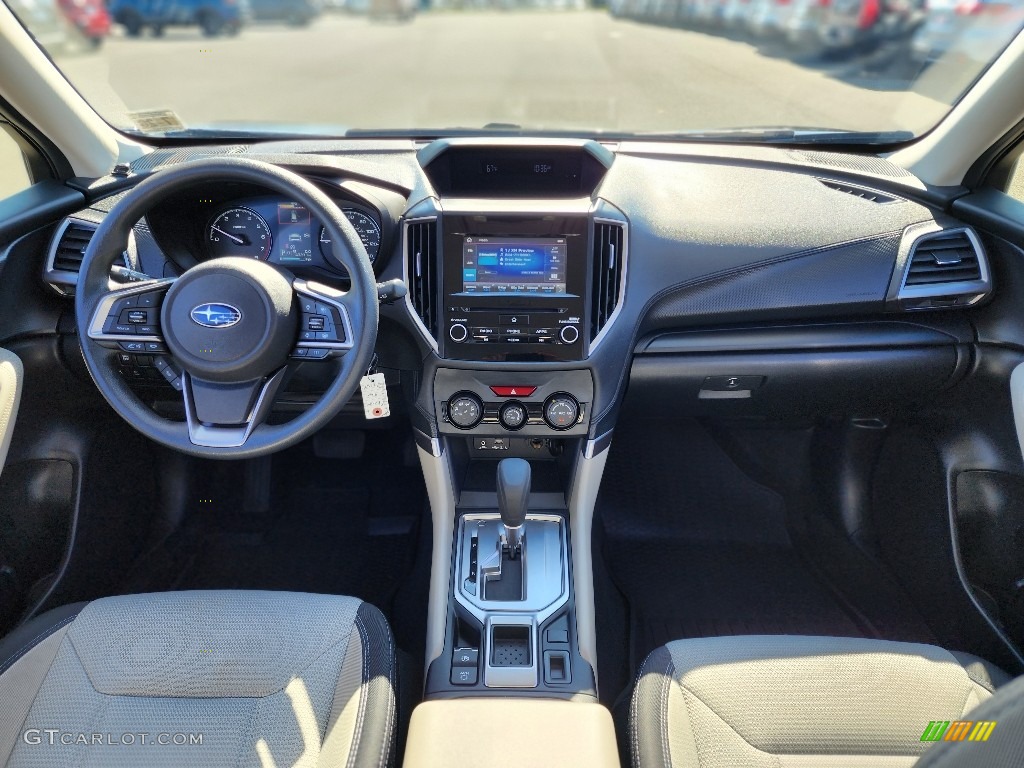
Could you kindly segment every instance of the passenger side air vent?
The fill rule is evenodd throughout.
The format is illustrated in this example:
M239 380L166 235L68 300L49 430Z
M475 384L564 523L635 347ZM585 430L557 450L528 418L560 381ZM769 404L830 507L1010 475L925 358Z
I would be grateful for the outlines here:
M86 249L97 227L95 224L81 220L68 218L60 225L53 239L46 264L44 280L64 295L72 295L74 290Z
M625 272L625 232L623 224L608 222L596 222L594 229L592 296L591 306L590 337L592 341L596 339L609 322L619 305L623 288L623 279Z
M984 298L991 290L990 272L985 253L980 241L971 229L962 228L928 233L920 236L911 245L898 298L903 309L928 309L972 305Z
M881 204L895 202L901 199L894 196L861 186L844 183L826 179L818 179L819 182L828 188L872 202Z
M436 340L438 336L439 320L438 302L439 274L436 252L437 223L434 219L407 222L405 233L406 279L409 290L408 297L416 314L422 322L423 328L430 337Z

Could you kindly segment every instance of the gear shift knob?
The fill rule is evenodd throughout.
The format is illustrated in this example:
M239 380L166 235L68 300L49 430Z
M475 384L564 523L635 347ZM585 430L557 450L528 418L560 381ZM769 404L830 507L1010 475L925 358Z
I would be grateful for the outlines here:
M511 556L515 557L521 547L529 501L531 478L531 468L527 461L517 458L510 458L499 461L497 472L497 494L500 516L505 529L505 536Z

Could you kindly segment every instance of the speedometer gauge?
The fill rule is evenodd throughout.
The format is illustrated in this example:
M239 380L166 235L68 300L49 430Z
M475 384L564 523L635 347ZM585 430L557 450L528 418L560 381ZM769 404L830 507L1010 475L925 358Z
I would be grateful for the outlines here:
M272 244L272 235L266 220L252 210L242 207L229 209L217 216L209 225L207 234L208 248L211 257L232 256L240 256L267 260L271 252Z
M371 265L376 260L380 248L381 230L377 222L368 215L354 208L345 208L341 210L355 229L368 255ZM328 261L333 262L330 237L322 226L319 235L321 253Z

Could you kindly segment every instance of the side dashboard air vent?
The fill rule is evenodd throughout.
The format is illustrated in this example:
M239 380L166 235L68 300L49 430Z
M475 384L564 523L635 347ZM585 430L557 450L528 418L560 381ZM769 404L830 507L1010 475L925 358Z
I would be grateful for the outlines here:
M991 290L991 274L982 244L973 230L965 228L933 232L921 235L911 245L898 298L903 309L927 309L972 305L984 298Z
M81 220L68 218L59 226L52 241L46 264L44 280L65 296L73 294L86 249L98 225Z
M410 222L406 224L405 239L407 284L409 288L408 296L412 306L428 335L435 340L437 339L440 319L438 309L439 273L436 250L437 223L435 219Z
M830 189L860 198L871 202L880 204L896 202L902 200L900 198L865 187L826 179L818 179L819 182Z
M595 340L608 323L619 305L622 295L625 272L626 244L625 229L622 224L609 222L596 222L594 227L592 292L590 328L590 339Z

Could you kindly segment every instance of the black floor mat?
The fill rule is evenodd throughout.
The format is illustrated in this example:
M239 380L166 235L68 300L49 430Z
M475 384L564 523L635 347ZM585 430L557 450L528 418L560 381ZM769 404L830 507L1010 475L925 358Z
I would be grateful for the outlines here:
M383 610L400 640L421 634L403 631L405 623L417 627L423 622L406 608L397 616L392 608L399 590L417 588L411 575L416 564L426 500L420 469L410 462L401 435L368 433L364 455L358 459L318 459L309 442L274 456L268 467L272 477L269 512L247 513L242 507L242 487L247 469L244 464L197 463L197 471L205 473L200 503L192 508L178 529L137 564L124 592L188 589L264 589L350 595L370 602ZM422 657L422 639L403 649L417 659Z
M803 557L788 532L784 498L748 477L697 422L689 421L632 421L617 428L598 502L596 542L607 571L606 590L613 583L626 607L628 641L615 645L615 636L599 614L598 625L609 628L599 640L602 680L611 683L615 690L602 690L602 698L614 697L651 650L673 639L742 634L808 634L850 636L877 636L877 631ZM598 606L614 606L615 600L598 594Z

